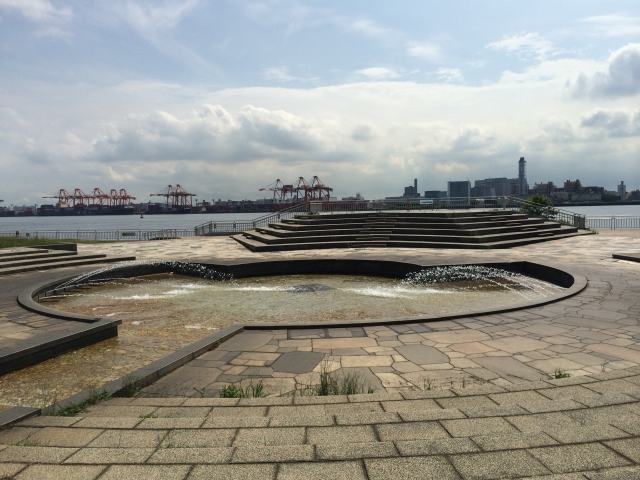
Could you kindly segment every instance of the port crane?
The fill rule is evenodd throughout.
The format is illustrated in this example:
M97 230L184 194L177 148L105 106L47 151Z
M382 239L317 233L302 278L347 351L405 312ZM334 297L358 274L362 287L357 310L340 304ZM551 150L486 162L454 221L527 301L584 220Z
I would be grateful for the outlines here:
M170 206L174 208L191 208L193 203L193 197L197 196L197 194L187 192L179 183L174 186L168 185L167 192L150 194L150 196L158 196L165 197L167 206Z

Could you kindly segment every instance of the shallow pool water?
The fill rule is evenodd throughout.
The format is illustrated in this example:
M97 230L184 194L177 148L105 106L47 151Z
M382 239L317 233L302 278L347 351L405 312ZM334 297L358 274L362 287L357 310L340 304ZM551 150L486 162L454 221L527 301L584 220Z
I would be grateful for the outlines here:
M170 330L178 335L184 330L210 330L237 323L328 323L349 320L358 320L441 316L475 310L503 307L556 294L559 287L523 276L504 272L504 276L450 281L435 281L413 277L406 279L396 279L380 277L340 275L298 275L257 277L223 280L208 280L172 274L163 274L115 280L105 283L83 287L49 299L47 305L62 311L122 319L126 327L141 330Z

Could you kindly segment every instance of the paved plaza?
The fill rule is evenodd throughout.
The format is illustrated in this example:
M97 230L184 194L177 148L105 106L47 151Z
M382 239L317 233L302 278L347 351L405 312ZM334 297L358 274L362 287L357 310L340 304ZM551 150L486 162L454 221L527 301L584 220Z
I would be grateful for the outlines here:
M506 250L355 249L256 254L225 237L79 246L83 250L112 255L134 255L140 260L194 259L221 260L311 258L377 258L455 263L478 261L527 260L549 264L587 277L589 284L582 293L559 302L519 311L437 322L338 328L245 331L149 385L132 398L111 398L72 416L35 416L0 432L0 478L116 478L203 479L207 478L338 479L434 478L445 479L545 478L549 480L640 479L640 263L611 258L617 252L628 254L640 251L639 232L605 232ZM375 393L324 397L290 394L318 382L322 369L338 375L358 374ZM224 384L262 382L268 397L256 399L220 399L218 391ZM16 341L13 330L27 316L5 298L2 309L0 342ZM58 328L55 322L28 316L32 328ZM15 287L38 281L36 274L14 276ZM559 371L570 376L554 379Z

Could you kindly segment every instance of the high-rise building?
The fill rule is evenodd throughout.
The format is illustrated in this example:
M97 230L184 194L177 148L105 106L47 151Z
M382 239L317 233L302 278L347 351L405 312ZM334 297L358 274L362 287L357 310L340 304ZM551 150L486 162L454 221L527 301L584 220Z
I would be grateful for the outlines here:
M518 164L519 167L518 172L518 194L522 197L527 196L529 191L526 175L526 161L524 157L520 157Z
M467 180L468 181L448 181L447 189L447 193L448 197L453 198L465 198L470 199L471 182Z
M475 197L484 197L507 196L515 194L517 193L519 183L517 179L499 178L488 178L490 179L475 180L474 186L471 190L472 195Z
M424 192L424 198L431 199L445 198L447 196L447 192L445 191L433 190L429 190Z
M419 197L420 195L417 189L417 178L414 178L414 180L413 185L408 186L404 187L404 192L403 197Z
M621 180L620 183L617 188L618 194L618 196L621 198L619 199L624 201L626 196L626 185L625 185L623 180Z

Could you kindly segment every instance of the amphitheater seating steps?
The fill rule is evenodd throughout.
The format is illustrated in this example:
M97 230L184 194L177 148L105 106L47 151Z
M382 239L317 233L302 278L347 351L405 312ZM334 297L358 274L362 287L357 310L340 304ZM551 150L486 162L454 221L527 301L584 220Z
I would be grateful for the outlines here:
M128 256L112 257L108 257L103 254L79 254L74 250L49 250L45 248L18 248L0 252L0 276L31 271L52 269L57 268L88 265L92 264L109 263L131 260L135 260L135 257Z
M542 218L533 217L518 212L498 210L494 211L481 211L435 212L431 211L338 213L314 215L301 215L236 235L234 239L252 251L275 251L328 248L402 247L417 248L506 248L584 234L576 228Z

